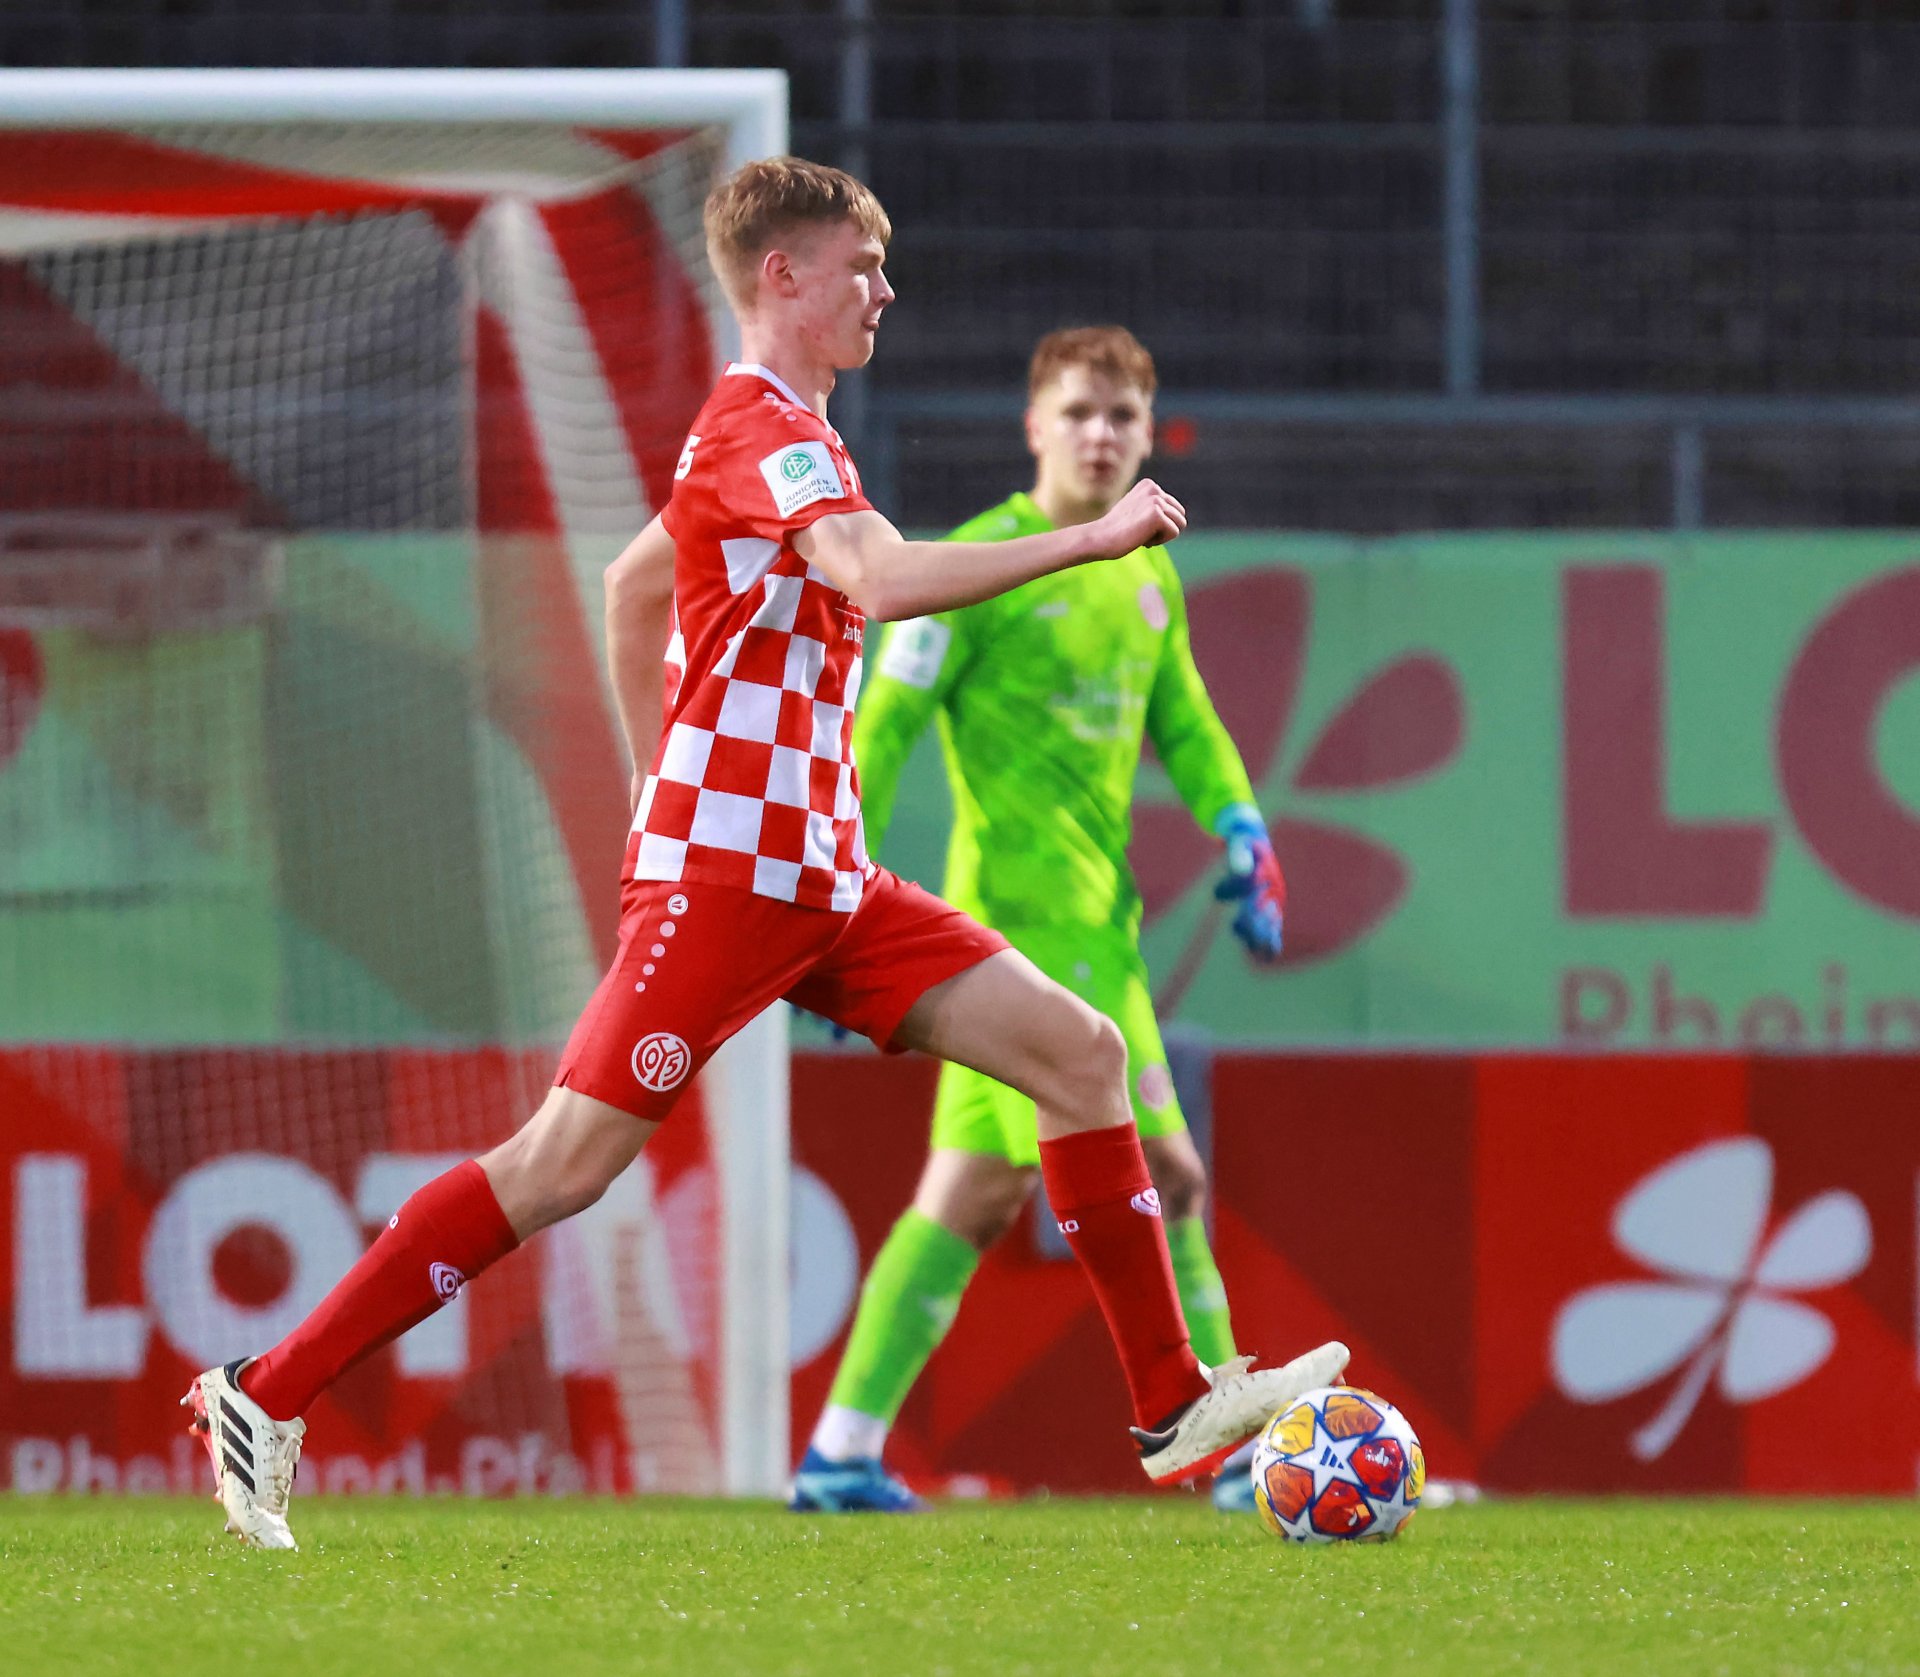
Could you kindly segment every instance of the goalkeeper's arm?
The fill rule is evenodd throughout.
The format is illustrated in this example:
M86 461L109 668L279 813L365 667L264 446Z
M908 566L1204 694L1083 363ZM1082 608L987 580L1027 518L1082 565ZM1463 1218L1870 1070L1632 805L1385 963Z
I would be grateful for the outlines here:
M1226 842L1226 873L1214 890L1217 899L1238 903L1232 929L1258 961L1271 962L1281 955L1286 886L1240 754L1216 712L1192 657L1184 597L1170 560L1162 565L1161 584L1171 618L1148 707L1147 730L1179 793L1198 822Z
M886 624L871 677L862 688L854 725L853 748L859 776L861 805L869 848L878 854L889 826L902 772L922 731L945 699L966 663L970 613L958 612Z
M1200 825L1212 832L1231 806L1254 804L1254 792L1240 754L1214 707L1193 658L1185 604L1177 573L1162 553L1159 580L1170 619L1149 699L1146 730L1180 797Z
M674 586L674 542L657 516L609 566L605 574L607 658L615 702L633 766L629 807L637 800L642 780L658 747L664 712L664 661L669 640Z

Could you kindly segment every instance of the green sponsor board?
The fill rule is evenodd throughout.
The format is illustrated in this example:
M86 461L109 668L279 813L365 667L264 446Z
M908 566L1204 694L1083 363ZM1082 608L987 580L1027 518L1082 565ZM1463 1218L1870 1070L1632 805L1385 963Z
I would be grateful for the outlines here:
M274 873L260 734L263 639L253 630L219 630L127 645L71 630L34 636L29 657L10 658L4 710L16 717L0 767L0 1029L8 1040L204 1040L215 1025L239 1040L270 1040L275 1026Z
M487 558L469 538L315 536L288 541L274 612L260 623L203 632L103 639L82 629L9 630L0 651L13 727L0 731L0 1040L18 1042L391 1044L550 1041L570 1024L597 967L573 864L556 824L552 777L528 762L540 662L557 646L590 696L598 693L579 590L556 586L508 542L493 542L488 555L508 587L483 585ZM588 742L556 729L550 767L612 775L610 726L602 766ZM621 791L610 797L603 904L612 911ZM520 599L513 582L540 583Z
M1290 880L1289 962L1269 973L1248 965L1211 902L1205 854L1168 865L1171 789L1150 764L1141 777L1135 852L1151 908L1144 942L1165 1012L1231 1041L1272 1045L1913 1048L1920 1035L1920 536L1803 534L1682 538L1628 534L1450 536L1363 542L1266 536L1187 536L1177 547L1201 666L1252 770ZM945 803L937 754L924 743L904 785L884 861L937 883Z
M1247 964L1210 895L1215 849L1184 820L1155 764L1140 777L1136 857L1150 907L1144 942L1165 1012L1231 1041L1280 1046L1913 1048L1920 1027L1920 536L1799 534L1676 538L1623 534L1431 537L1366 543L1282 535L1187 536L1177 545L1201 667L1248 761L1290 879L1288 962L1269 972ZM0 730L0 1040L141 1043L546 1041L563 1032L593 979L613 914L625 771L599 723L592 575L612 552L554 556L450 538L337 538L290 542L280 610L262 625L124 646L58 630L0 646L10 722ZM882 861L937 886L948 806L932 737L910 765Z

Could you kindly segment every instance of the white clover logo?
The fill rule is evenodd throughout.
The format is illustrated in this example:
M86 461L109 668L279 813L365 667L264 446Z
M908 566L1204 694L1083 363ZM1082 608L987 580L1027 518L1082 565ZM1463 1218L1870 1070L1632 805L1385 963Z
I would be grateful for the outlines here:
M1682 1370L1666 1405L1630 1439L1634 1456L1652 1461L1674 1442L1717 1372L1720 1395L1734 1405L1754 1402L1796 1385L1828 1359L1835 1331L1823 1312L1780 1295L1832 1286L1859 1274L1871 1253L1871 1224L1859 1198L1841 1189L1817 1195L1768 1232L1774 1157L1765 1141L1748 1137L1697 1147L1639 1181L1617 1207L1611 1230L1620 1249L1668 1279L1611 1283L1584 1290L1562 1308L1554 1325L1551 1352L1554 1378L1565 1395L1584 1404L1610 1401Z

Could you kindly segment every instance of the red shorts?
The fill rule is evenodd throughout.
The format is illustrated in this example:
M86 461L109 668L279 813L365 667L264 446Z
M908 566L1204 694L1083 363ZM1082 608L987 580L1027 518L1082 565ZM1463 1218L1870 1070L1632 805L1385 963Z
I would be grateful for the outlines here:
M1008 947L1007 940L915 885L880 867L866 883L861 903L851 914L794 906L734 887L630 880L623 889L620 943L615 959L578 1021L561 1059L554 1081L647 1120L663 1119L685 1086L719 1047L774 1000L784 998L893 1050L895 1033L912 1005L932 987Z

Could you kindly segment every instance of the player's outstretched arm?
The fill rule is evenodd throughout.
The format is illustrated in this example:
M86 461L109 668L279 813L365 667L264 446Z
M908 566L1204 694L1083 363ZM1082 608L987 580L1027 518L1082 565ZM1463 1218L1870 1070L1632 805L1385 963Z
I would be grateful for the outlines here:
M669 638L674 584L674 541L656 516L611 564L605 574L607 657L614 698L633 765L633 798L657 748L663 716L663 665Z
M1138 547L1167 543L1185 530L1187 513L1177 500L1150 480L1141 480L1112 510L1093 522L1039 534L992 542L909 541L883 516L870 510L824 516L792 538L796 552L820 569L872 619L886 621L934 614L988 599L1035 578L1088 562L1119 558Z

